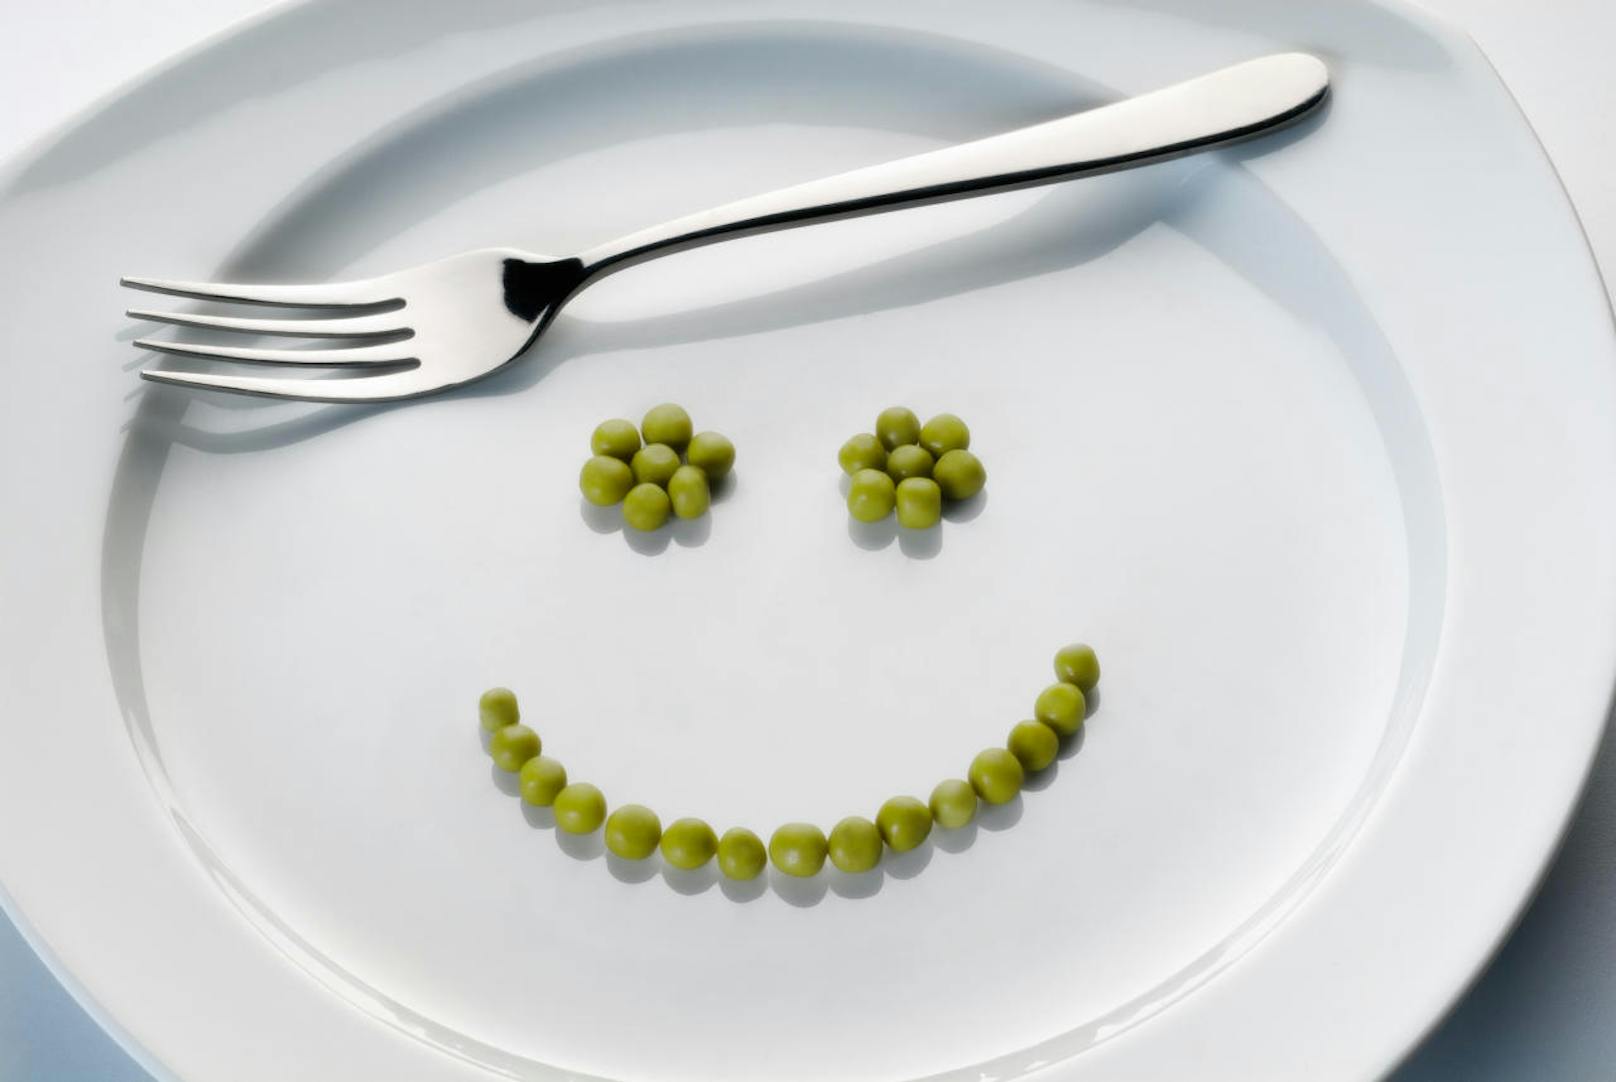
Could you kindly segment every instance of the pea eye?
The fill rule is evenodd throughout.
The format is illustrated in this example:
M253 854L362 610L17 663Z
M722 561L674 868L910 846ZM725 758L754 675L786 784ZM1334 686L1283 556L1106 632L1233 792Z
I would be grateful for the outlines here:
M676 404L663 404L648 411L639 429L623 418L602 421L591 435L592 457L583 464L578 481L585 500L600 507L622 504L625 524L632 529L649 533L662 527L671 515L687 521L705 515L711 506L711 484L731 472L735 459L735 445L720 433L708 431L692 436L690 415Z
M904 407L890 407L878 415L875 434L861 433L845 441L838 454L838 463L850 479L846 502L851 516L859 521L873 524L895 508L900 525L910 529L928 529L940 523L944 501L968 500L984 490L987 472L979 458L966 449L971 437L964 421L953 414L939 414L921 426L913 412ZM884 473L892 483L892 490L876 476Z

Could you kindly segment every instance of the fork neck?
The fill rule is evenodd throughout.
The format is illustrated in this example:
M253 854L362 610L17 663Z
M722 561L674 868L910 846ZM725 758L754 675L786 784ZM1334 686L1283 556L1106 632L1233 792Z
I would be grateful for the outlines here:
M502 264L502 285L504 305L508 311L527 322L537 324L545 320L589 279L583 260L574 257L565 259L532 261L507 257Z

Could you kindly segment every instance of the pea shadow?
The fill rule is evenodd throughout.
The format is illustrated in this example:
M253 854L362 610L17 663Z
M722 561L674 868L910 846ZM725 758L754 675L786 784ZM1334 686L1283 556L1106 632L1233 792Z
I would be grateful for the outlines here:
M563 853L577 860L586 861L598 860L606 855L603 832L598 829L587 834L579 835L557 829L552 832L556 843Z
M712 889L720 881L720 875L715 862L710 861L698 869L681 869L668 864L664 861L661 865L660 873L666 885L677 893L689 896L699 895Z
M604 507L593 504L580 496L579 505L581 518L587 528L599 535L620 534L629 549L641 555L652 556L666 552L671 544L684 548L696 548L706 543L711 538L712 524L711 511L695 519L670 518L667 523L655 530L645 531L628 527L623 519L621 507L616 505Z
M942 521L928 529L913 529L899 525L894 514L875 522L863 522L849 515L847 521L848 537L856 546L867 551L878 551L891 547L895 541L902 554L911 559L924 560L933 559L941 553L947 524L967 523L979 516L986 507L986 490L967 500L943 502ZM844 501L850 488L850 479L844 473L837 483Z
M750 880L740 880L724 877L720 877L720 890L726 898L733 902L742 904L756 901L768 892L768 882L766 876L760 875Z
M809 877L799 877L786 874L771 864L767 871L767 880L770 891L789 905L798 908L811 908L823 901L829 890L828 877L822 873Z
M950 829L938 828L933 831L932 840L937 849L943 852L953 854L963 853L975 843L980 828L974 819L962 828Z
M916 877L931 863L935 849L932 838L929 834L927 839L917 846L905 852L895 853L888 850L883 852L882 867L888 876L897 880L907 880Z
M502 769L498 766L490 763L490 772L493 783L498 790L508 796L520 796L520 780L517 774Z
M631 860L620 857L614 853L606 852L605 859L607 869L613 877L621 882L632 884L644 883L657 875L661 861L656 857L639 860Z
M852 900L869 898L880 892L885 882L886 872L880 864L874 869L860 873L848 873L835 868L828 868L825 874L830 891L839 897Z

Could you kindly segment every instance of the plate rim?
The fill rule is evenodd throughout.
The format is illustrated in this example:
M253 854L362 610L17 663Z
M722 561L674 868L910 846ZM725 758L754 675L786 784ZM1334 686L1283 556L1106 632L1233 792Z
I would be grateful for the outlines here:
M1532 900L1566 834L1592 774L1596 753L1616 699L1616 656L1608 662L1603 717L1580 755L1578 778L1555 815L1552 833L1521 889L1512 900L1509 919L1495 928L1485 949L1474 955L1451 985L1444 1004L1426 1019L1384 1066L1389 1072L1405 1059L1431 1031L1439 1026L1484 970ZM308 5L296 0L274 0L260 12L230 22L212 34L166 58L74 112L8 156L0 166L0 190L8 190L14 178L66 134L72 132L138 88L154 83L222 44L251 36L287 13ZM1479 58L1512 107L1513 118L1524 128L1558 190L1558 206L1568 215L1582 246L1583 256L1604 301L1604 319L1609 343L1616 343L1616 309L1580 214L1541 138L1486 51L1452 20L1430 12L1413 0L1378 0L1383 5L1439 32L1450 44L1457 41ZM0 876L0 910L18 928L19 934L83 1010L147 1072L165 1082L179 1077L154 1056L90 992L62 960L22 910Z

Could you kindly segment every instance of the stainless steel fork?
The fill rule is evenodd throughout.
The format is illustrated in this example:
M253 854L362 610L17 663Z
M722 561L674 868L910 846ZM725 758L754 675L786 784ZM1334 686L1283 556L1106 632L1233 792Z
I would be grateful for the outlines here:
M331 310L320 318L254 318L186 312L128 311L131 318L226 332L342 340L323 348L266 348L138 339L135 346L179 357L282 367L277 375L190 370L159 364L141 372L146 379L177 385L265 396L336 402L395 400L426 395L482 378L516 359L534 342L568 299L603 276L660 256L740 236L1046 184L1163 161L1273 131L1310 113L1329 93L1326 65L1310 55L1291 53L1260 58L1130 99L1010 132L782 189L673 220L563 259L508 249L477 250L372 279L317 285L208 284L127 276L125 286L199 300Z

